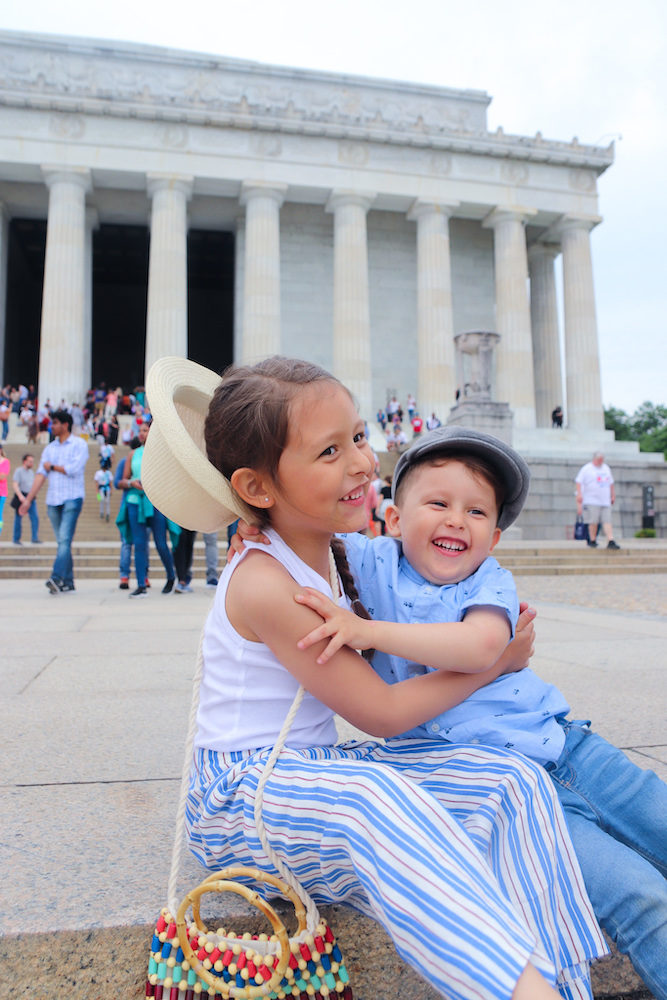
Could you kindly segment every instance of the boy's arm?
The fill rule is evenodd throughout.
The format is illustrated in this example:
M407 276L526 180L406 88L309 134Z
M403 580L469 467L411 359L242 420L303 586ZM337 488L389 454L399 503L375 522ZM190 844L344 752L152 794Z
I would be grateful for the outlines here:
M368 664L347 647L339 650L324 670L315 662L318 649L298 650L296 638L312 624L313 612L292 600L299 587L280 564L255 549L236 571L227 593L227 614L236 630L251 641L265 642L284 667L312 694L361 730L373 736L390 737L406 731L458 704L484 683L494 679L498 672L495 666L488 673L471 676L434 671L393 684L386 684ZM259 559L267 560L258 566Z
M411 624L363 619L331 602L326 596L310 588L304 588L294 597L297 602L308 606L324 619L323 623L299 641L299 648L304 649L326 638L331 640L318 658L318 663L326 663L344 644L357 649L376 649L432 668L463 673L478 673L491 667L502 654L511 636L510 625L504 610L488 607L476 607L469 610L461 622L425 624Z

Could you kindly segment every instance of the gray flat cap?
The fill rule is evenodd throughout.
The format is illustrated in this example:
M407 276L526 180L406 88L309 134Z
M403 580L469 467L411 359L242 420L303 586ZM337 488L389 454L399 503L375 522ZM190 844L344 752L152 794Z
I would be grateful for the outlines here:
M440 452L453 455L460 454L474 455L484 459L497 471L504 485L505 497L498 519L498 527L504 530L516 520L526 500L530 482L530 472L526 463L518 453L499 438L481 431L454 425L449 425L434 430L421 437L407 450L401 454L394 471L391 497L395 497L398 484L407 470L423 460L426 455L436 455Z

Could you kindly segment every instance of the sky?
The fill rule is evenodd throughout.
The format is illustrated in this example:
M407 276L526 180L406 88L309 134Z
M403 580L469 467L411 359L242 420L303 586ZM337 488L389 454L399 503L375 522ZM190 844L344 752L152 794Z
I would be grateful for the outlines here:
M493 98L488 111L488 129L531 136L540 131L545 138L603 145L615 142L616 162L599 178L599 211L605 221L591 233L598 320L603 403L632 413L643 401L667 404L667 0L445 0L339 0L331 4L300 0L190 0L184 5L146 0L119 0L103 5L81 0L29 0L25 4L2 5L0 28L141 43L283 65L485 91Z

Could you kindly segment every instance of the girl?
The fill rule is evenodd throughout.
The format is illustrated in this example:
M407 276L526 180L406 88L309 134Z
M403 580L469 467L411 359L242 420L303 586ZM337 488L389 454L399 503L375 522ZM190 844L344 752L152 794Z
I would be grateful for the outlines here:
M419 741L349 743L336 747L335 712L376 737L391 737L460 699L462 691L487 682L490 674L456 677L439 672L387 686L363 659L347 647L336 652L324 669L315 662L325 643L301 651L296 644L321 618L293 598L304 584L330 595L329 570L332 533L356 531L365 525L364 499L374 466L362 423L348 391L328 373L304 362L273 358L252 367L229 369L215 392L204 424L207 456L271 538L270 548L247 542L245 551L224 570L204 631L204 666L187 821L192 852L212 871L233 863L273 870L255 830L253 807L259 777L300 683L308 690L264 791L263 815L269 841L318 903L347 902L381 922L401 955L445 997L467 1000L474 998L554 999L556 981L565 997L591 997L587 962L606 951L582 889L560 811L543 772L515 754L458 744L441 748ZM174 376L192 449L200 437L187 401L203 388L183 384L195 366L183 361ZM173 475L162 495L151 485L150 498L172 516ZM148 392L157 427L161 423L149 380ZM192 463L184 461L182 482Z

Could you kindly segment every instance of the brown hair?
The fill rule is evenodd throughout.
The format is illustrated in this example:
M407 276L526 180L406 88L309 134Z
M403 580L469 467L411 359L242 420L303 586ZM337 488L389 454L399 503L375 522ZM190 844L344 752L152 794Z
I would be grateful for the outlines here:
M496 502L498 517L505 499L506 490L504 482L495 466L490 462L478 455L462 452L456 449L450 449L444 444L442 450L430 451L417 458L414 463L407 468L401 478L395 494L394 502L398 505L405 487L415 470L425 465L436 467L452 461L460 462L476 477L481 479L488 483L493 489Z
M204 434L208 459L229 481L236 468L254 467L276 478L280 458L288 440L290 405L302 388L317 382L328 382L343 387L339 380L319 366L305 361L278 356L274 356L251 366L232 366L225 371L211 401L205 423ZM361 602L348 565L342 540L332 539L332 550L345 593L359 617L369 617ZM260 527L270 524L270 511L256 507Z

